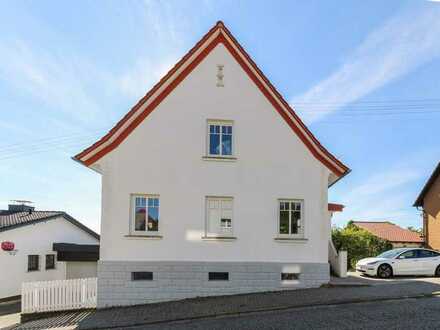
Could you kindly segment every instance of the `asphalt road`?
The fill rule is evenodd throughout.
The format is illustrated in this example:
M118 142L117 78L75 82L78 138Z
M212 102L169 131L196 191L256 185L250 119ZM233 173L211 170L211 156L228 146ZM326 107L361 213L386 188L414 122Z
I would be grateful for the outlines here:
M239 316L179 322L150 326L131 327L130 329L167 329L171 330L202 329L388 329L440 329L440 297L432 298L402 299L392 301L361 303L346 305L337 305L317 307L310 307L274 312L253 313Z

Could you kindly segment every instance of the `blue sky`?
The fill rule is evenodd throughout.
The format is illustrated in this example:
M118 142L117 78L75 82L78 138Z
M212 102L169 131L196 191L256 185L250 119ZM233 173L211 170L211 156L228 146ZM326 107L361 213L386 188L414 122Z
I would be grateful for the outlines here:
M295 108L321 142L346 163L354 171L330 189L330 200L345 204L347 209L333 220L336 225L344 225L349 219L374 220L390 220L404 226L421 226L419 213L411 205L440 158L438 138L440 115L440 1L338 1L337 6L331 1L206 1L90 1L61 2L49 1L1 1L0 9L0 208L5 208L11 199L31 199L38 209L64 210L99 232L101 186L98 174L74 162L70 158L110 129L149 88L218 20L223 20L232 32L278 89Z

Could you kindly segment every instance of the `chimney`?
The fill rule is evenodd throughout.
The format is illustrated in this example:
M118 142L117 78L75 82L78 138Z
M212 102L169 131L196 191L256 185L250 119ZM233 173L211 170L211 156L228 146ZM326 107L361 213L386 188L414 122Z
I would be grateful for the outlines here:
M13 200L14 204L9 204L8 207L8 211L12 213L19 212L28 212L30 215L35 209L35 207L26 204L28 204L33 203L29 201L19 200Z

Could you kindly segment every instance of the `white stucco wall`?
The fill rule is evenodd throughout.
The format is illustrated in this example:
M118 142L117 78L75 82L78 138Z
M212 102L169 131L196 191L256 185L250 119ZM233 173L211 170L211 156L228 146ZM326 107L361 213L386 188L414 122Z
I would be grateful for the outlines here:
M330 229L327 207L327 185L329 172L308 150L222 45L218 45L210 54L129 136L120 146L99 161L103 175L102 186L101 260L107 261L128 260L232 261L328 262L328 241ZM153 240L125 237L129 232L130 193L160 194L160 232L163 238L159 240ZM229 242L202 241L205 222L205 196L233 196L233 230L237 240ZM274 240L278 229L277 202L279 198L303 199L305 207L305 237L307 242L282 243ZM234 120L235 162L208 161L201 159L206 153L207 119ZM224 64L224 88L216 87L217 64Z
M0 242L7 241L11 241L15 243L15 248L18 249L17 255L13 256L4 251L0 251L0 298L19 295L21 291L21 282L42 281L60 279L66 279L66 267L65 262L56 262L56 267L52 270L45 270L45 254L57 254L51 249L54 242L85 244L96 244L100 242L87 233L72 224L63 218L59 218L31 225L24 226L2 232L0 232ZM32 255L39 254L39 259L40 271L27 272L28 260L28 255Z
M84 278L97 277L97 262L95 261L67 261L69 262L65 262L66 266L66 279Z

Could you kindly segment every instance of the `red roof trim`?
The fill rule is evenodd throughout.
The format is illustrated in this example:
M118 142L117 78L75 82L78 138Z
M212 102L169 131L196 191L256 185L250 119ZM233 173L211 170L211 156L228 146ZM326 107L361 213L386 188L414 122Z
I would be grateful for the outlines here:
M328 211L333 212L342 212L345 206L341 204L332 203L328 203Z
M291 128L303 142L316 158L319 160L335 174L339 177L347 173L349 169L326 149L321 145L275 88L264 75L246 52L226 28L222 22L218 22L148 93L102 138L97 142L74 157L87 166L91 165L118 146L161 102L209 53L213 49L220 43L224 45L270 102ZM89 154L106 142L114 135L159 88L163 86L172 75L178 71L193 54L218 30L220 33L206 47L143 111L143 112L126 127L116 139L89 158L83 159ZM253 68L258 74L258 76L252 71L233 46L239 50ZM281 102L295 120L292 120L277 101ZM263 80L277 99L275 99L261 80ZM224 32L228 38L232 41L233 45L225 37L221 32ZM318 150L328 158L323 157Z

